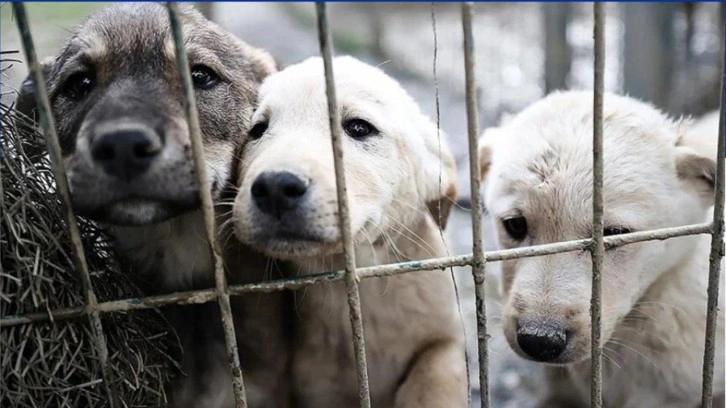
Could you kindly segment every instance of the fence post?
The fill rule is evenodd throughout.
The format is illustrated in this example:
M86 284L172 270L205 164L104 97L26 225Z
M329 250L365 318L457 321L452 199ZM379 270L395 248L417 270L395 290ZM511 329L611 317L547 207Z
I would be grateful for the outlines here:
M724 162L726 154L726 147L724 143L724 138L726 115L726 108L724 100L726 96L726 55L722 59L722 66L719 125L718 132L718 143L716 163L715 201L714 210L711 249L709 259L709 271L707 313L703 370L702 397L702 408L712 408L713 380L713 375L715 354L717 325L719 288L721 269L721 262L725 254L724 239L724 171Z
M567 40L567 27L571 14L571 5L568 3L550 3L548 2L541 5L544 18L545 44L545 94L549 94L553 91L560 89L565 89L567 85L566 81L571 67L572 51Z
M65 220L73 246L74 262L81 278L81 282L86 304L85 309L88 314L99 359L104 386L109 399L109 406L116 407L118 403L113 384L113 374L108 363L108 348L98 308L98 301L91 282L90 273L85 255L80 232L72 206L71 197L51 107L46 85L41 66L37 58L24 4L20 2L15 2L13 7L25 54L35 88L35 95L40 123L45 139L58 192L63 208Z
M336 92L332 62L332 42L327 17L325 2L316 2L316 8L320 48L324 66L328 111L333 153L340 226L344 249L345 265L345 276L356 364L360 406L366 408L371 406L363 326L359 287L359 277L356 270L356 262L352 236L343 158L343 154L340 120L340 115L337 105Z
M482 407L489 407L488 349L488 337L486 324L487 318L486 314L485 291L486 259L484 251L482 228L483 203L480 193L480 182L479 161L477 145L478 135L477 90L476 88L474 45L472 31L473 3L467 2L462 4L462 24L464 44L466 99L467 123L469 150L470 184L473 244L472 271L475 287L477 327L477 333L479 360L480 402Z
M188 126L201 203L205 226L205 236L208 241L210 251L214 267L214 275L216 286L216 295L222 320L226 346L231 370L236 407L243 408L247 407L244 383L240 363L236 337L230 303L228 287L221 254L221 249L216 238L217 227L211 193L211 186L206 174L206 161L204 153L195 101L195 94L191 79L190 69L185 50L184 36L178 14L178 5L170 1L167 5L169 13L170 26L175 49L176 59L183 94L185 114Z
M591 252L592 266L591 330L591 408L602 408L602 372L601 315L601 284L604 252L603 207L603 103L605 48L604 29L604 4L596 1L593 6L594 16L594 71L593 116L593 194L592 203L593 207L592 242Z
M676 3L629 3L622 4L624 26L623 71L624 91L634 97L650 101L662 108L668 108L670 104L670 92L674 69L674 58L673 51L674 45L673 24ZM643 53L648 52L647 59Z

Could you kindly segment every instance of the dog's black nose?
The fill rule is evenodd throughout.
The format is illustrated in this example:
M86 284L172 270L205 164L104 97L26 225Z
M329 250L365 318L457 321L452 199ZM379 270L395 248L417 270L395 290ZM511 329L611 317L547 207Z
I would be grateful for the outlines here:
M283 213L296 209L300 204L307 191L308 187L304 181L292 173L286 172L266 172L261 174L256 178L251 187L251 193L255 203L260 210L275 217L280 218Z
M564 351L567 345L567 334L564 328L560 325L554 323L542 322L517 322L517 342L522 351L536 361L545 362L550 361L560 356Z
M130 128L107 131L97 135L92 140L90 146L91 155L94 161L101 166L106 173L115 177L126 180L130 180L146 171L161 150L160 138L152 131L141 128L137 129Z

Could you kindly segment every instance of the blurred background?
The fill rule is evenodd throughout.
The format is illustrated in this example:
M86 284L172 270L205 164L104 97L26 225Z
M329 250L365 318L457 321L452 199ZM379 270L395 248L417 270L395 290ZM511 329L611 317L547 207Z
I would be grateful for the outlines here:
M448 136L459 165L460 205L454 212L448 228L452 253L471 253L471 223L468 209L469 189L461 22L459 4L403 3L331 3L328 9L337 54L350 54L378 66L399 80L432 118L438 121ZM605 89L648 100L672 115L699 115L718 107L723 47L723 3L609 3L606 7ZM579 3L477 3L473 30L476 50L480 129L496 124L503 113L515 113L555 89L589 89L592 85L592 5ZM208 17L247 42L267 50L285 66L319 54L313 3L197 3L198 8ZM494 407L530 407L539 374L536 366L514 356L503 338L499 321L498 264L491 264L487 282L492 403ZM28 12L38 53L40 58L54 54L74 27L95 10L109 3L28 3ZM27 74L21 48L10 4L0 4L0 48L3 54L2 101L11 104L16 90ZM474 402L478 399L478 374L473 289L469 268L456 270L466 326ZM486 223L484 236L487 250L495 249L490 225Z

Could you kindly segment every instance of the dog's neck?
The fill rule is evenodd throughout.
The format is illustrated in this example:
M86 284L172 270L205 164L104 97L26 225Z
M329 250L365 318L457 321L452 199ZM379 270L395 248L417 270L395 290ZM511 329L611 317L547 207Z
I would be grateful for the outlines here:
M413 223L397 231L386 231L385 236L381 235L371 242L355 242L356 266L360 268L369 266L389 264L438 257L446 254L447 248L443 235L431 217L427 214L417 218ZM340 270L345 269L345 260L343 252L330 255L300 258L291 261L290 273L297 275Z
M142 280L147 282L149 291L159 293L205 288L213 286L213 271L211 257L203 219L201 211L194 211L157 224L139 227L109 227L114 240L114 247L124 262L128 263L132 273Z

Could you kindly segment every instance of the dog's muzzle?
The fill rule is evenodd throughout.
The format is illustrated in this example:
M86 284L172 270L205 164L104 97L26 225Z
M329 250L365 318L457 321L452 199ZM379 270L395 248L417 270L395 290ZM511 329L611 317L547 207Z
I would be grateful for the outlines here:
M264 213L274 217L279 220L287 213L294 211L298 208L305 199L308 188L307 183L295 175L289 172L281 171L283 172L265 172L259 175L252 184L250 191L254 202L258 209Z
M100 132L93 137L90 143L91 158L95 164L110 176L126 181L130 181L146 172L157 158L163 147L160 136L151 129L140 125L136 125L115 129L111 129Z
M567 332L562 325L552 322L521 321L517 323L517 343L522 351L533 360L541 362L546 362L551 361L559 357L567 349L568 339Z

